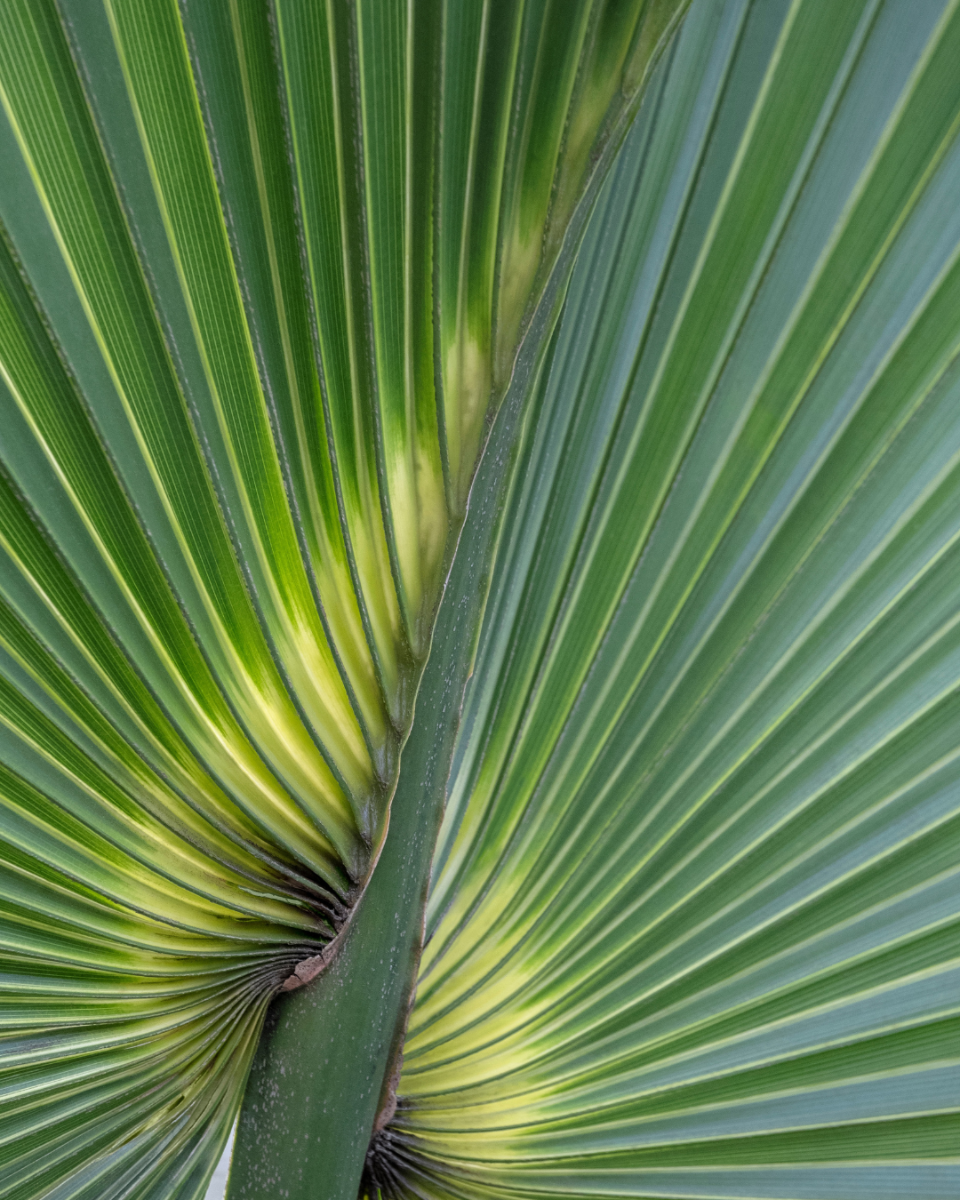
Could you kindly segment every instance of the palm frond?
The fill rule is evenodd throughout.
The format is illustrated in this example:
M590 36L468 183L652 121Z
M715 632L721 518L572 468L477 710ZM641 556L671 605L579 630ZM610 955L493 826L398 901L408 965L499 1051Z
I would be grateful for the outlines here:
M425 1197L856 1197L949 1196L960 1187L957 1042L960 635L960 191L960 16L955 5L849 5L728 3L693 7L592 218L549 366L529 414L458 744L427 910L427 938L404 1048L396 1114L373 1143L368 1192Z
M269 1000L342 929L381 852L404 739L479 454L547 285L571 216L628 126L651 67L684 4L643 3L307 3L3 0L0 46L0 735L0 851L3 861L0 1171L8 1197L199 1196L232 1123Z

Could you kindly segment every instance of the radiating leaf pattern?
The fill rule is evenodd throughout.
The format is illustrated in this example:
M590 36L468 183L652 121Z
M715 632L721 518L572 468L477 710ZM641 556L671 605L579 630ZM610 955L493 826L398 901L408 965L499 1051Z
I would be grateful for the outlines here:
M531 409L464 719L435 866L418 991L406 1038L397 1114L372 1147L368 1180L392 1195L435 1197L937 1198L960 1193L960 750L960 12L956 3L726 2L693 6L594 214L573 279L549 374Z
M3 982L0 991L0 1178L7 1197L199 1196L233 1119L267 1003L297 963L329 942L376 862L436 608L481 446L573 211L604 147L623 136L644 82L684 4L622 0L576 2L261 0L3 0L0 81L0 823Z

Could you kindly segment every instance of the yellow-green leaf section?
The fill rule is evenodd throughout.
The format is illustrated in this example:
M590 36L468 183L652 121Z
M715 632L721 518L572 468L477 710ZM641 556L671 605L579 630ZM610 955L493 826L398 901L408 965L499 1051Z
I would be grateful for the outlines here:
M439 599L483 443L577 202L591 184L601 149L619 143L684 3L584 0L573 3L413 0L409 3L200 0L0 0L0 858L0 1191L14 1199L200 1196L234 1116L268 1003L301 960L317 955L341 927L377 861Z

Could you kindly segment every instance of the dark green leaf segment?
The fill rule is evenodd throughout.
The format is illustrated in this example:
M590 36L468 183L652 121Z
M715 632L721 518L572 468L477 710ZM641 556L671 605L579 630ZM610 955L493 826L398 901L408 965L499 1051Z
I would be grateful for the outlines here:
M384 847L401 754L479 457L524 347L512 420L520 423L573 251L570 238L685 6L682 0L269 0L0 0L0 1113L0 1189L10 1200L199 1197L230 1130L270 999L342 932L343 947L376 945L352 926L398 904L363 893ZM473 594L456 638L471 648L482 608L481 582L463 566L452 605ZM447 731L470 661L463 661L423 708ZM446 759L421 738L410 758L435 775L428 826L439 819ZM418 930L431 835L424 842L402 928ZM497 525L492 515L478 534L474 565L488 561ZM497 514L504 472L482 511Z

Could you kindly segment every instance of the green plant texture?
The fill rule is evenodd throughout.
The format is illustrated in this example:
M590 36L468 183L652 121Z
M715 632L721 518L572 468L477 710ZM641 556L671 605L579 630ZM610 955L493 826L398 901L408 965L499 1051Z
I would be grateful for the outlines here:
M960 0L0 0L0 1192L6 1200L202 1200L233 1129L228 1200L950 1200L960 1180Z

